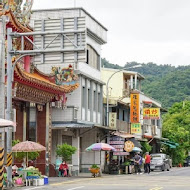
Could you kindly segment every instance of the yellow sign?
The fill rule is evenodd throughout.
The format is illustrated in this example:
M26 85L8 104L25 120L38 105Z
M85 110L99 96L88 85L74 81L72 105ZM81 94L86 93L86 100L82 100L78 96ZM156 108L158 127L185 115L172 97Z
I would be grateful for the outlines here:
M139 123L131 123L131 133L141 133L141 124Z
M126 141L125 143L124 150L127 152L131 152L132 151L134 147L134 143L131 141Z
M143 119L160 119L160 108L143 108Z
M117 113L113 112L115 113L111 112L109 114L109 127L113 129L116 129L116 123L117 117Z
M130 115L130 119L131 123L139 123L139 117L140 113L139 106L139 94L131 94L131 100Z

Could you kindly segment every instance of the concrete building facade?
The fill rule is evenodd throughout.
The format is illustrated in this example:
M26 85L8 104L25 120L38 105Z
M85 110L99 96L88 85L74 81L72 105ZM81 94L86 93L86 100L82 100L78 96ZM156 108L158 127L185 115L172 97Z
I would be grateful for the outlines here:
M129 133L135 136L138 141L150 141L153 148L153 152L159 152L159 144L157 143L162 137L162 128L161 117L154 119L147 119L143 118L143 108L157 108L162 111L161 103L146 95L141 91L141 82L145 78L137 72L127 71L114 69L102 68L102 80L106 83L111 76L108 88L109 108L109 112L116 112L117 121L116 126L117 131ZM131 106L131 94L139 94L139 122L141 126L140 132L132 133L131 128L131 123L130 114L132 109ZM106 113L106 102L107 98L104 94L104 108ZM104 88L105 95L106 93L106 85ZM104 123L106 123L107 118L105 117ZM117 73L114 75L112 74Z
M38 48L46 46L48 43L52 43L47 48L51 53L35 56L34 63L39 70L48 74L52 71L52 67L61 69L67 67L72 66L78 76L79 88L66 96L67 102L62 110L57 103L52 103L52 145L51 162L56 163L56 155L55 151L58 144L67 143L77 148L77 152L73 156L71 164L72 164L72 170L77 174L81 171L88 171L88 169L93 163L100 164L100 159L99 152L86 152L85 149L93 143L101 141L104 134L104 129L102 129L103 121L103 83L101 80L101 46L107 42L107 29L82 8L72 8L69 9L34 10L32 15L30 24L34 28L34 32L55 32L63 32L56 36L55 40L51 42L54 37L52 35L48 35L41 39L40 35L35 37L34 41L38 46ZM56 48L61 49L61 53L54 52Z

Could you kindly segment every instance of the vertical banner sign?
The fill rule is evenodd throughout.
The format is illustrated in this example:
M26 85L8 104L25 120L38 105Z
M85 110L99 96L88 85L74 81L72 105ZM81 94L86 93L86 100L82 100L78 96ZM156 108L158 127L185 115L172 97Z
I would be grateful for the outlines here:
M141 124L139 123L131 123L131 133L141 133Z
M110 112L109 115L109 127L113 129L116 129L116 125L117 113Z
M131 94L131 104L130 115L130 119L131 123L139 123L139 119L140 121L139 116L140 115L139 112L140 112L139 105L139 94Z
M0 147L0 189L3 189L3 182L4 168L4 148Z
M160 108L143 108L143 119L160 119Z

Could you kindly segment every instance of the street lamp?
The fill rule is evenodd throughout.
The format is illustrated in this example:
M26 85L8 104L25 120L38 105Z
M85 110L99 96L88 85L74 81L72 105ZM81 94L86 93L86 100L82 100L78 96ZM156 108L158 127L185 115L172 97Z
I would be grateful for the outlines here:
M106 93L107 107L107 113L106 111L107 115L106 113L107 117L107 125L109 128L109 96L108 91L109 85L108 87L111 78L117 73L121 72L122 71L126 71L126 69L137 68L143 66L141 65L136 65L134 66L122 69L120 69L113 73L109 78L106 84Z

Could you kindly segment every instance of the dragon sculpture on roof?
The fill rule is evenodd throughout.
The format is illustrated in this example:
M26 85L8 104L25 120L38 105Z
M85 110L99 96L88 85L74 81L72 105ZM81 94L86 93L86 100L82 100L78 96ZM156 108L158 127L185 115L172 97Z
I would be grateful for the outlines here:
M11 10L12 12L18 20L21 23L25 25L28 25L29 23L30 18L31 14L32 4L33 6L33 0L24 0L26 1L20 0L1 0L0 2L2 11L6 11Z

